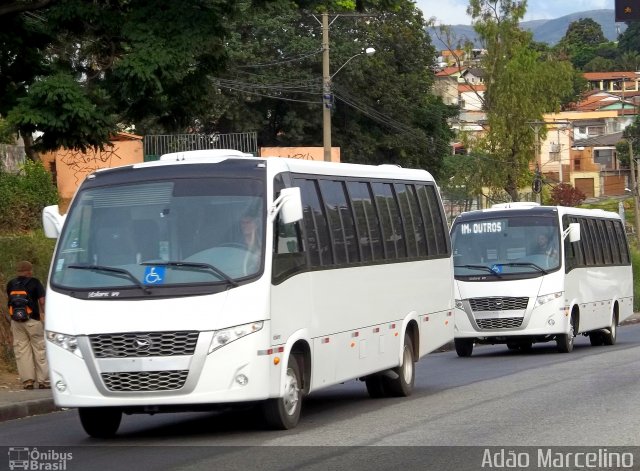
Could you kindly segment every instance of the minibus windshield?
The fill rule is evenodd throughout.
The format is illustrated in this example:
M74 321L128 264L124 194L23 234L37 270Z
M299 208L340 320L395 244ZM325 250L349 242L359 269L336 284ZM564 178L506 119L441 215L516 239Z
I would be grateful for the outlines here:
M58 288L73 290L120 289L127 288L144 293L151 292L140 287L164 288L184 285L213 284L234 287L238 285L236 280L254 276L260 273L264 264L264 229L266 220L264 206L264 182L258 179L233 177L181 178L114 185L89 187L79 192L68 215L53 263L51 283Z
M452 240L454 260L454 271L456 278L477 277L481 274L484 281L495 281L510 275L519 276L540 276L559 268L561 250L557 218L542 216L522 216L507 215L488 218L463 220L455 223L452 229Z

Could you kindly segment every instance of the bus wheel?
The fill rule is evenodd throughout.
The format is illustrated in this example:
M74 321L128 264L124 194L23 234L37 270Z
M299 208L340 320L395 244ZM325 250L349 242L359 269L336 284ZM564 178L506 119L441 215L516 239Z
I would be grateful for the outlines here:
M600 331L589 332L589 336L590 344L593 346L600 346L604 344L604 336L602 332Z
M83 428L88 435L95 438L110 438L115 436L121 422L122 416L121 410L117 408L103 407L83 407L78 409L80 420Z
M561 353L568 353L572 352L574 344L575 324L575 316L576 315L572 314L570 320L569 332L566 334L558 335L556 339L557 346L557 350Z
M406 397L412 394L415 380L415 361L414 356L413 343L409 335L405 334L402 359L402 364L392 370L395 374L393 379L385 376L382 377L384 390L388 396L397 397Z
M617 314L614 312L612 316L612 321L610 326L607 331L605 331L601 334L603 339L603 343L606 345L613 345L616 343L617 335L617 327L618 321Z
M284 396L280 398L269 399L263 403L263 410L266 422L272 428L282 430L292 429L297 425L300 417L302 402L302 391L301 386L302 382L299 365L294 355L289 356L286 374Z
M455 348L456 352L459 357L470 357L473 351L474 343L473 339L454 339Z
M387 392L385 388L385 383L382 376L378 374L373 374L365 377L365 382L367 391L370 397L375 399L382 398L387 396Z

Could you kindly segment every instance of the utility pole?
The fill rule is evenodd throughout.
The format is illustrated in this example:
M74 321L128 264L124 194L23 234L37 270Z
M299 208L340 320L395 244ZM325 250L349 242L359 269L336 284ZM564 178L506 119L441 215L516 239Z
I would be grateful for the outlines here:
M323 135L324 157L324 161L331 162L331 151L332 147L331 138L331 113L332 105L331 82L329 52L329 29L328 12L322 13L322 33L323 63L323 97L322 101L323 111Z
M528 123L532 128L534 132L535 136L535 144L534 142L535 149L536 171L536 175L534 178L534 182L533 187L536 194L536 202L540 204L542 203L542 197L541 193L542 187L542 182L537 183L536 181L542 178L541 170L540 151L540 144L539 140L540 128L545 125L545 121L532 121ZM537 187L540 191L535 191Z
M322 46L323 94L322 98L323 114L323 137L324 161L331 162L332 149L331 126L331 114L333 106L332 83L332 78L353 58L363 54L369 55L375 53L375 49L368 48L350 58L332 74L330 72L330 58L329 29L330 25L328 12L323 12L321 21L322 31ZM346 16L363 18L375 16L376 15L358 14L341 14L338 16ZM337 15L332 22L338 17ZM318 21L317 17L313 17Z

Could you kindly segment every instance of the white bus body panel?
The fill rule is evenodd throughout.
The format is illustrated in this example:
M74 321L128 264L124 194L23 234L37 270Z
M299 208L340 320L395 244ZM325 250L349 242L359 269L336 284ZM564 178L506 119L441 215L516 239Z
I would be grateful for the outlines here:
M47 353L51 367L51 381L55 402L60 407L137 407L172 406L187 408L191 405L254 401L283 396L285 369L293 344L300 339L306 342L311 349L311 391L400 365L402 361L403 336L409 322L416 321L419 333L418 358L453 340L454 334L454 292L452 258L444 258L299 273L277 285L271 283L272 260L268 253L260 279L217 294L155 299L111 300L77 299L48 288L46 330L78 337L83 358L47 340ZM189 356L94 359L88 337L95 334L124 333L175 332L195 331L200 333L195 353ZM283 159L256 159L267 166L267 195L273 195L273 176L287 171L311 174L433 181L428 172L389 166L384 168ZM100 379L102 372L161 371L174 369L189 371L184 387L178 390L115 392L107 390ZM265 322L261 330L232 342L210 353L206 354L215 331L257 321ZM131 168L166 167L169 175L173 165L194 165L200 162L222 162L226 158L201 152L194 158L186 153L155 162L135 165ZM265 247L273 247L272 223L267 223ZM242 372L249 380L242 386L235 379ZM55 388L58 382L67 388Z
M258 282L238 287L222 293L212 295L163 299L110 301L78 300L50 291L47 297L47 310L58 314L47 318L46 330L80 336L79 343L90 349L86 336L94 334L200 331L196 354L186 357L144 357L113 359L100 359L86 354L81 358L47 341L47 354L51 365L52 385L61 379L69 387L63 393L53 388L56 404L62 407L216 403L264 399L279 394L278 382L282 367L272 364L272 358L267 355L258 355L258 351L270 347L270 322L265 322L262 330L241 338L207 355L214 331L269 318L266 311L268 291L264 285L269 281L264 278ZM176 369L190 371L183 391L114 393L96 387L101 373L123 371L151 371L172 369L172 363ZM239 386L233 379L241 372L250 379L246 386Z
M293 333L296 325L306 325L312 340L312 366L311 391L353 378L353 372L357 371L361 376L400 365L405 328L410 320L416 320L420 334L420 357L453 340L452 291L452 267L449 258L429 261L379 265L348 269L311 272L298 275L272 288L272 332L274 339L287 338Z
M562 257L559 269L543 275L521 280L493 278L489 281L468 281L459 279L455 280L457 305L455 312L455 337L483 339L517 337L542 337L570 333L570 315L576 308L579 315L579 323L575 334L586 333L610 327L614 311L617 307L619 323L633 314L633 275L631 265L583 266L573 268L567 272ZM472 311L469 300L493 297L528 298L526 309L520 310ZM568 215L617 219L617 214L596 210L557 207L557 217L560 222L563 216ZM524 320L519 327L484 329L478 327L475 319L490 318L494 319L520 317ZM512 204L492 207L477 213L491 214L504 209L519 209L529 206L534 208L540 205L522 205ZM536 305L536 298L562 292L561 296L539 306ZM509 215L503 211L505 219Z

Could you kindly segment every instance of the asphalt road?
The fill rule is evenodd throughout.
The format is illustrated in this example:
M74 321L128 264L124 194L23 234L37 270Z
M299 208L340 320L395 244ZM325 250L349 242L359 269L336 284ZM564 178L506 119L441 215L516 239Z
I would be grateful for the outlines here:
M510 351L504 346L477 346L471 358L458 358L454 352L432 354L418 362L415 392L411 397L402 399L370 399L362 382L352 381L314 394L307 398L299 426L294 430L283 432L265 430L258 415L251 409L237 411L124 416L117 438L105 441L88 438L83 431L74 410L0 423L0 444L14 448L20 446L44 450L69 450L76 455L66 465L66 470L102 470L297 469L388 469L403 462L408 470L417 464L420 469L479 469L484 448L527 447L525 453L540 447L580 447L615 450L640 446L640 407L640 323L619 328L616 346L591 347L587 338L579 337L571 354L556 354L555 343L536 344L530 354ZM634 466L640 466L640 452L636 449Z

